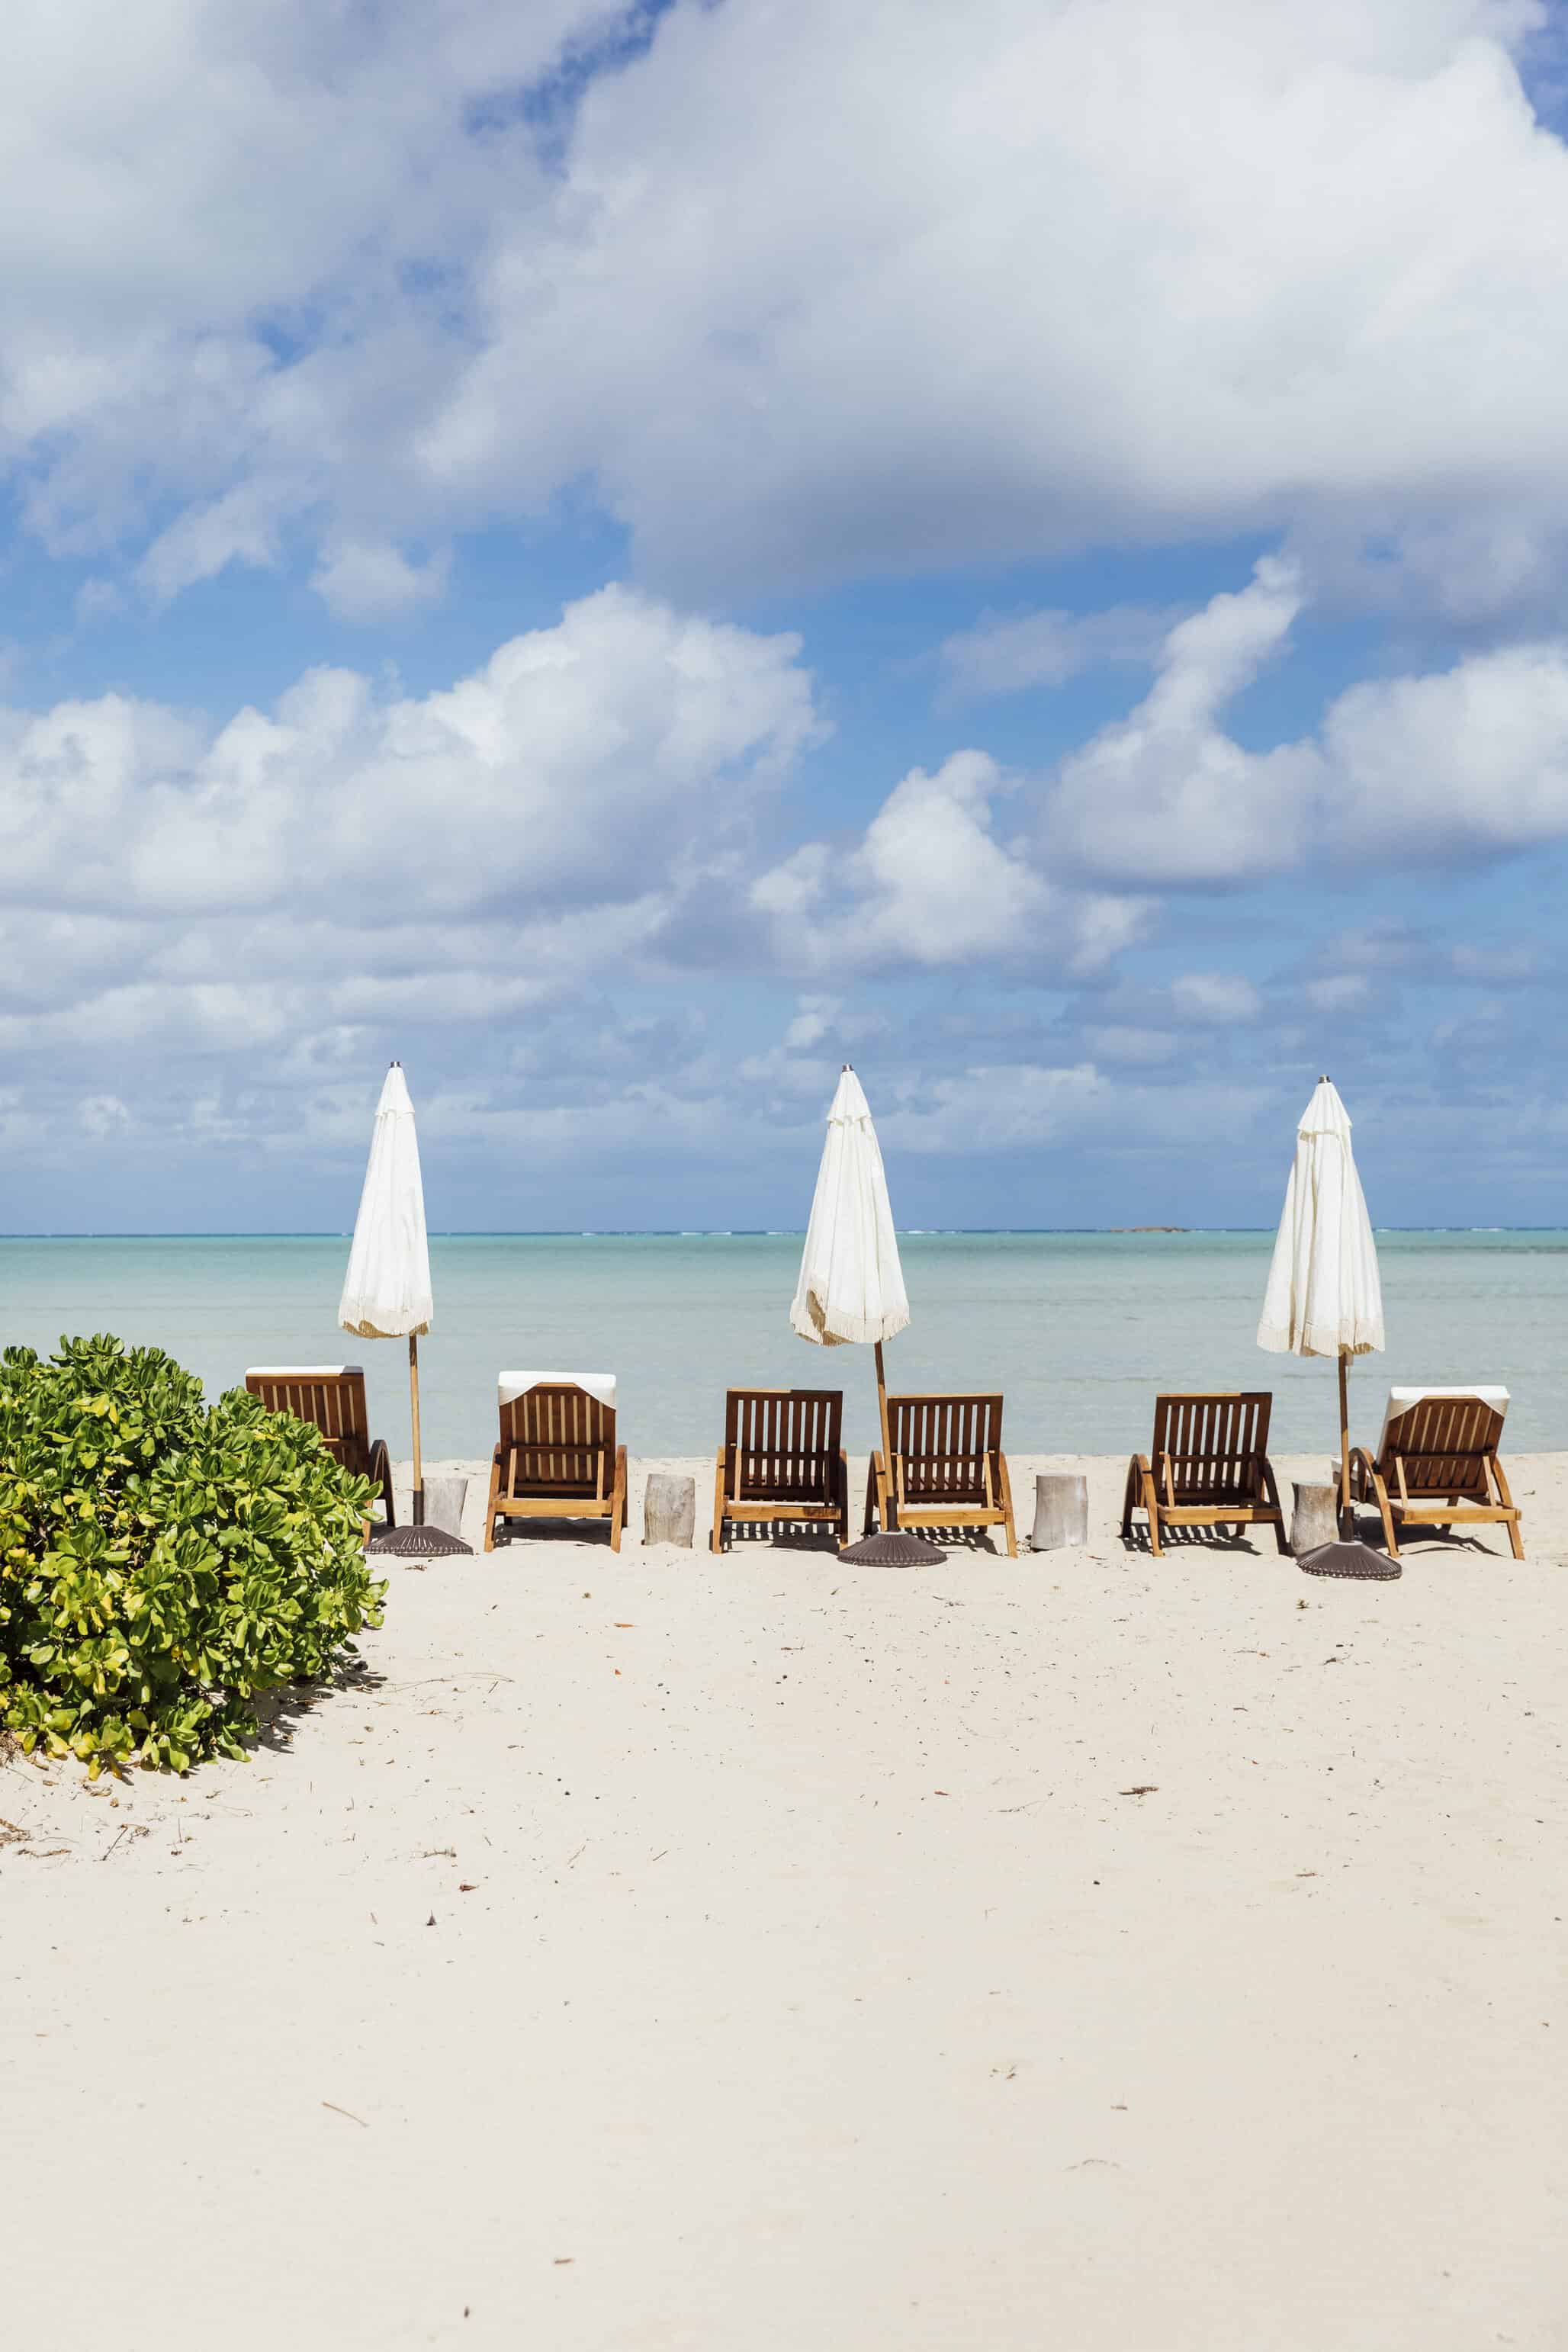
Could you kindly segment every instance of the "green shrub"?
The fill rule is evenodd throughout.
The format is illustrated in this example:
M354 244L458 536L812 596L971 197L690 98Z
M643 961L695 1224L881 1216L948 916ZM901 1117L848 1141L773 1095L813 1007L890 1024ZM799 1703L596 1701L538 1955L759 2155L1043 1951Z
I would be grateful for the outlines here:
M199 1382L163 1352L101 1336L67 1340L48 1362L24 1348L0 1353L0 1717L25 1746L84 1759L91 1775L132 1762L182 1770L214 1750L237 1756L257 1727L253 1701L259 1693L327 1675L361 1627L378 1624L384 1587L372 1580L363 1550L363 1528L373 1489L339 1467L313 1431L236 1390L207 1409Z

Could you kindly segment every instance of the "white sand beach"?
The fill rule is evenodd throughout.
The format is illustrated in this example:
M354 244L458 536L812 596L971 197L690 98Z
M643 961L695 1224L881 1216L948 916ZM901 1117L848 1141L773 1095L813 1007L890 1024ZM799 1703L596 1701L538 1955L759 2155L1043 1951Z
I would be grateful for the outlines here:
M347 1685L284 1715L254 1760L118 1787L13 1757L0 1771L0 2073L7 2140L6 2334L154 2347L523 2346L564 2352L1456 2352L1568 2345L1568 2014L1562 2000L1568 1864L1562 1662L1568 1636L1568 1454L1510 1457L1529 1559L1515 1564L1503 1539L1413 1542L1397 1583L1316 1580L1260 1538L1126 1554L1113 1533L1124 1462L1091 1462L1091 1547L1012 1560L967 1549L922 1571L855 1570L821 1548L744 1540L720 1559L704 1548L707 1465L700 1466L698 1550L643 1549L639 1463L626 1547L537 1538L420 1571L393 1564L387 1619ZM1037 1467L1013 1459L1024 1532Z

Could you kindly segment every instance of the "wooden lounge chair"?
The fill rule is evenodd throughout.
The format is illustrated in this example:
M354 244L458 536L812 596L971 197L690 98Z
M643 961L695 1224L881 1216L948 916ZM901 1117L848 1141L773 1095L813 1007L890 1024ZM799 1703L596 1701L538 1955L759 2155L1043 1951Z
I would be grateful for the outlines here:
M848 1489L847 1459L841 1444L842 1391L731 1389L727 1391L725 1440L717 1455L711 1549L721 1551L725 1521L826 1520L836 1523L841 1545L848 1539Z
M1289 1549L1275 1475L1267 1454L1271 1392L1165 1394L1156 1400L1152 1456L1132 1455L1127 1475L1121 1531L1123 1541L1131 1540L1134 1510L1147 1513L1152 1552L1163 1554L1162 1529L1174 1527L1272 1524L1279 1552Z
M367 1439L368 1418L363 1370L358 1366L338 1366L249 1368L245 1376L246 1389L273 1412L288 1412L316 1429L328 1450L352 1474L368 1478L381 1490L386 1528L395 1526L390 1457L384 1441Z
M1506 1388L1420 1390L1392 1388L1376 1456L1361 1447L1351 1453L1352 1499L1377 1502L1389 1555L1400 1558L1396 1529L1406 1522L1437 1525L1503 1524L1515 1559L1524 1559L1519 1517L1497 1450L1509 1396Z
M1016 1557L1017 1549L1007 1462L1001 1449L1002 1395L889 1395L887 1407L890 1465L879 1449L869 1458L865 1527L868 1534L879 1517L882 1529L1003 1526L1009 1556Z
M616 1381L609 1374L501 1373L499 1383L500 1439L494 1453L486 1521L485 1550L493 1550L498 1521L521 1517L560 1519L608 1517L612 1550L620 1549L626 1504L626 1448L616 1444Z

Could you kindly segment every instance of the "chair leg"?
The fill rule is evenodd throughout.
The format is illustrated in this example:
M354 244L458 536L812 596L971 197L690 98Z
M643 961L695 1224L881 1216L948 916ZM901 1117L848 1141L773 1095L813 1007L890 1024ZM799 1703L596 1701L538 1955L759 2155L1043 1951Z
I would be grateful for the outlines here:
M1005 1514L1005 1521L1008 1555L1015 1558L1018 1555L1009 1474L1005 1455L998 1455L1001 1501Z
M1135 1455L1131 1460L1124 1487L1124 1499L1121 1528L1121 1539L1125 1543L1131 1540L1132 1534L1132 1516L1139 1500L1140 1476L1140 1458Z
M841 1448L837 1466L838 1539L841 1547L848 1543L849 1535L850 1502L847 1452Z
M725 1471L724 1450L720 1448L715 1476L714 1511L710 1549L716 1553L721 1553L725 1499Z
M1391 1508L1385 1482L1374 1466L1373 1475L1374 1496L1379 1508L1387 1549L1390 1557L1396 1559L1401 1558L1394 1517Z
M873 1453L868 1456L866 1495L862 1534L868 1537L873 1531L876 1516L876 1496L877 1455Z
M1506 1524L1514 1559L1523 1560L1525 1557L1520 1528L1520 1514L1514 1504L1501 1462L1494 1456L1489 1459L1489 1468L1498 1501L1511 1513Z
M501 1478L501 1457L499 1447L492 1460L492 1469L487 1507L484 1549L488 1552L494 1550L494 1534L499 1507Z
M1288 1532L1285 1526L1278 1485L1270 1464L1265 1459L1263 1465L1263 1478L1266 1496L1276 1515L1273 1523L1278 1552L1289 1557L1290 1549Z
M620 1549L626 1515L627 1475L626 1448L623 1445L617 1448L610 1520L611 1549L617 1553Z
M1161 1540L1160 1519L1160 1507L1152 1475L1145 1475L1142 1479L1144 1507L1148 1519L1152 1554L1156 1557L1163 1557L1163 1548Z

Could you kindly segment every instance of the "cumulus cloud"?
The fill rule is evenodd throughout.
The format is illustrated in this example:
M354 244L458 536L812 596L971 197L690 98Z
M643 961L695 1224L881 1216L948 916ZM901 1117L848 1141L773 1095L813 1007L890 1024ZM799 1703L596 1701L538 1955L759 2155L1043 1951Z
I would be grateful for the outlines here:
M611 587L568 606L558 625L511 639L470 677L418 698L381 691L350 670L314 670L282 696L270 713L247 707L215 732L185 715L117 694L0 718L0 906L196 914L282 907L336 912L353 926L415 907L429 917L532 908L549 923L575 903L631 902L678 867L689 848L742 829L747 810L820 730L797 639L698 620L634 592Z
M1362 859L1385 853L1419 866L1503 855L1568 835L1568 638L1467 654L1445 670L1364 680L1331 701L1314 735L1258 751L1245 747L1222 723L1226 706L1283 652L1306 595L1295 564L1268 557L1240 593L1223 594L1170 631L1157 658L1156 685L1125 719L1110 723L1062 763L1043 799L1043 835L1047 853L1089 875L1134 887L1235 884L1281 873L1314 861Z
M1017 845L996 838L994 804L1013 784L991 756L972 749L954 754L934 774L915 769L895 788L853 847L810 842L752 884L750 904L772 926L780 960L807 970L850 971L1018 961L1075 972L1106 963L1140 934L1148 914L1142 901L1093 893L1073 894L1051 886Z
M1310 9L1204 0L1177 12L1145 0L973 0L961 14L890 0L765 8L572 0L326 11L300 0L171 0L129 34L109 0L17 0L0 129L0 256L6 263L0 432L29 525L57 549L128 548L153 594L314 541L319 585L342 610L381 613L439 589L425 549L480 517L536 514L582 483L632 530L644 575L665 583L826 579L1192 532L1293 531L1326 568L1335 549L1404 548L1440 599L1486 576L1489 601L1542 593L1568 520L1568 460L1559 419L1568 329L1559 259L1568 225L1568 151L1532 118L1515 58L1543 14L1527 0L1337 0ZM1016 639L993 663L1068 658Z
M445 591L450 566L449 551L444 550L418 562L394 544L372 540L347 540L324 550L310 583L337 615L349 620L368 622L400 615L439 599Z
M1171 885L1232 879L1286 868L1300 857L1321 767L1315 747L1290 744L1259 755L1243 749L1218 723L1224 708L1283 646L1304 598L1299 574L1292 564L1271 558L1260 562L1247 589L1221 595L1170 632L1159 656L1156 685L1127 719L1109 725L1063 764L1047 806L1047 844L1096 873Z

